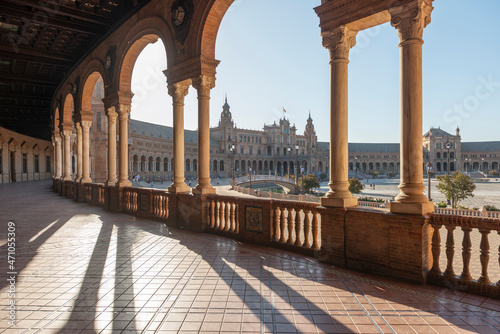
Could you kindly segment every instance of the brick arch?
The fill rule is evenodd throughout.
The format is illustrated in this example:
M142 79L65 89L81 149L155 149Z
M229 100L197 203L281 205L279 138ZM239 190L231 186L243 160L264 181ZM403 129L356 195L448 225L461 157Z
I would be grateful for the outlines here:
M60 118L59 107L56 107L54 111L53 124L53 130L55 134L59 134L60 132L59 128L60 122Z
M206 7L211 9L204 15L206 15L202 20L201 28L201 33L198 34L199 38L197 44L199 47L198 53L211 58L215 58L215 50L216 40L219 28L223 18L229 8L234 1L235 0L212 0Z
M96 82L100 78L102 78L104 84L105 90L105 96L106 94L106 88L108 84L108 80L105 74L106 70L101 60L97 59L94 59L88 63L86 67L83 71L81 76L83 79L83 85L81 85L81 90L79 94L80 100L78 104L81 105L81 111L91 111L92 97Z
M62 106L62 111L59 116L60 116L60 124L72 124L73 120L73 113L75 109L75 100L73 95L71 92L67 92L67 93L63 95Z
M164 46L167 59L167 67L171 66L171 64L175 59L175 47L174 38L169 27L164 20L158 17L149 17L136 23L123 40L117 51L118 58L116 63L115 74L113 77L114 87L121 92L131 92L131 82L133 69L136 61L139 55L148 44L153 43L160 39Z

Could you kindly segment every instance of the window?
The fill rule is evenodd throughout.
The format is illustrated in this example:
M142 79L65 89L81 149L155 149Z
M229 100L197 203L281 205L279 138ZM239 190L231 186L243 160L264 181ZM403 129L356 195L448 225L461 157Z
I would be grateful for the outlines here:
M27 154L25 153L23 153L22 158L23 159L22 162L22 167L23 173L27 173Z
M46 172L50 172L51 170L50 156L46 156Z
M242 136L240 134L239 138L239 142L242 142Z
M244 152L244 147L242 146L240 146L240 153L243 154Z
M249 154L253 154L253 146L249 146Z
M34 169L35 173L39 173L39 155L35 155L34 158Z
M96 115L96 127L98 132L102 131L101 130L101 112L97 112Z

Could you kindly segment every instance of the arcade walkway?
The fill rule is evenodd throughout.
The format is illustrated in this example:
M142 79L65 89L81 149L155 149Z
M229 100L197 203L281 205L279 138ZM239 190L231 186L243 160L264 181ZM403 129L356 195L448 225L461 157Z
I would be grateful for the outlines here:
M313 259L274 249L258 247L207 234L197 234L167 227L162 223L121 214L115 214L59 196L50 190L51 180L0 185L1 230L0 235L0 285L1 289L0 332L17 333L250 333L500 333L500 302L455 291L428 286L412 285L319 264ZM9 220L15 223L16 242L15 269L16 273L15 299L9 298L7 246L7 227ZM10 300L16 301L16 325L12 328L8 322Z

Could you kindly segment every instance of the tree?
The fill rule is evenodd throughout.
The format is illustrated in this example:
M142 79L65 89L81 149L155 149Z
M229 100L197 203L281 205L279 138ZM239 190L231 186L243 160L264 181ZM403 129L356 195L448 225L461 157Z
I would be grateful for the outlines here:
M379 173L378 171L372 171L371 174L372 178L375 179L376 179Z
M311 193L312 188L319 188L320 184L318 180L315 175L311 174L307 174L309 175L302 177L299 181L299 186L303 188L306 193Z
M447 199L451 201L453 208L456 208L460 201L469 197L473 197L474 196L473 192L476 188L476 186L468 175L466 175L461 172L453 172L452 176L448 174L436 177L439 182L437 188Z
M364 184L356 178L354 178L347 180L349 181L349 185L348 189L351 193L355 194L359 194L364 188Z

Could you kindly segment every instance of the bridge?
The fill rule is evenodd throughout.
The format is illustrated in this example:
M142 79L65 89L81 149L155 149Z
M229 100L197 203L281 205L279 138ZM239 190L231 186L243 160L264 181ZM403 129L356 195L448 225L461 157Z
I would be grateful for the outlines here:
M300 193L300 186L296 185L294 179L287 177L278 176L270 175L255 175L251 176L245 176L235 179L235 185L246 187L251 187L252 183L254 186L255 184L266 183L273 184L279 186L283 189L285 193L296 194Z

